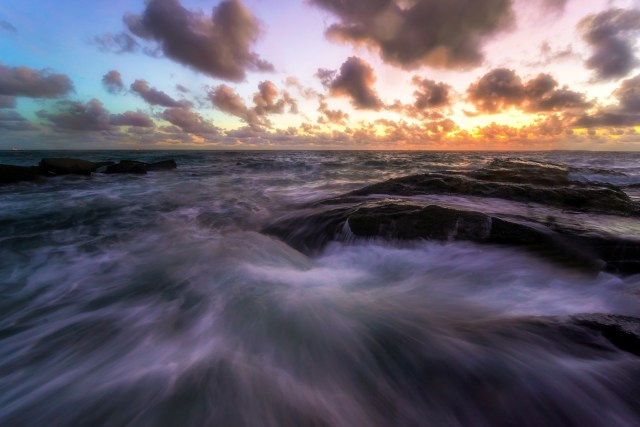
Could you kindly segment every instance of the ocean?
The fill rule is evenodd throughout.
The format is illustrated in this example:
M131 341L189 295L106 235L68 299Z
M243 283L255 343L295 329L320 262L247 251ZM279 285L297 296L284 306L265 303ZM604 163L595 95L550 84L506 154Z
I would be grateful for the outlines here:
M315 204L391 178L415 174L474 171L497 159L515 158L570 167L572 182L596 182L621 188L635 204L640 202L640 153L558 152L340 152L90 151L56 152L0 152L0 163L29 166L46 157L70 157L99 161L130 159L151 162L175 158L177 170L139 175L94 173L90 176L62 176L0 186L0 426L18 426L508 426L640 426L640 338L628 347L615 346L622 338L576 323L576 316L603 315L637 326L640 315L640 274L589 273L553 261L524 248L455 240L357 238L348 233L306 252L266 229L272 224L316 208ZM640 217L564 210L556 206L458 194L429 194L402 198L463 209L525 217L561 218L567 224L640 241Z

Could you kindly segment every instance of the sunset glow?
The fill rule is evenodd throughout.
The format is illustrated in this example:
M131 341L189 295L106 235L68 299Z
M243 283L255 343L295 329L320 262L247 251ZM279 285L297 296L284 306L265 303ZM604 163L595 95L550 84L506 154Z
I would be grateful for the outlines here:
M630 0L539 0L425 1L291 0L273 2L261 0L122 0L105 4L75 0L52 3L20 0L8 0L0 6L0 149L95 148L305 149L518 150L560 149L637 150L640 146L640 80L637 42L640 26L638 3Z

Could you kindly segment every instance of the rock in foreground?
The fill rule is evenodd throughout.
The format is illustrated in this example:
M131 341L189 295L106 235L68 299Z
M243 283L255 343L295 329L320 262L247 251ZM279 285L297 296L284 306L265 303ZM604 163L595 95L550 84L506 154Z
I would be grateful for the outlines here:
M622 274L640 273L640 239L604 231L600 225L600 216L610 222L619 217L632 221L640 212L639 206L616 186L574 182L570 180L569 169L560 165L546 165L535 162L511 160L496 160L483 169L467 172L432 173L393 179L354 191L339 197L314 203L305 209L271 224L265 231L279 237L303 252L313 253L332 240L381 238L395 240L427 240L450 241L458 240L521 247L559 263L593 272L603 269ZM509 202L493 203L490 208L480 206L485 199L490 200L503 199ZM447 198L454 197L459 206L461 195L465 208L452 207ZM419 198L438 194L434 201Z

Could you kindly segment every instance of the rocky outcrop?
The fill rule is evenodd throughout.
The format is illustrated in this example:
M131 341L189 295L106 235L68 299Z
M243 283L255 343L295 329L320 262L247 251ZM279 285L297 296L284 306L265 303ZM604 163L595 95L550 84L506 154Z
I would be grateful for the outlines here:
M131 174L147 174L147 164L142 162L135 161L129 160L122 160L117 164L111 165L107 167L105 172L108 174L124 173Z
M413 196L427 194L451 194L498 198L512 201L525 202L533 202L561 208L612 214L627 215L640 215L640 208L620 189L615 187L592 184L573 183L564 185L534 185L531 180L525 182L515 183L505 181L506 177L501 177L502 181L488 180L489 172L485 170L470 173L468 176L455 173L432 173L392 179L381 183L371 185L347 194L351 196L363 196L379 194L397 196ZM497 175L492 175L492 179L498 179ZM522 180L522 176L512 178ZM485 178L479 180L480 175Z
M606 214L606 222L617 216L632 221L640 212L638 204L630 199L621 189L614 186L570 181L570 168L560 165L513 159L497 159L478 171L431 173L398 178L371 185L336 198L316 202L295 214L280 219L266 228L265 232L278 236L296 248L307 253L315 253L331 240L382 238L396 240L429 240L450 241L459 240L490 244L522 247L555 262L593 272L603 269L622 274L640 273L640 239L605 231L599 225L598 215ZM512 201L494 204L489 208L480 208L478 197ZM453 207L446 202L449 196L464 197L464 208ZM406 196L425 196L440 195L434 200L415 198L408 200ZM582 223L585 218L576 215L591 215L589 224ZM535 202L539 209L529 206L529 202Z
M21 182L26 181L33 181L39 179L41 176L39 167L29 167L10 165L0 164L0 184L5 184Z
M89 176L93 173L105 173L114 174L118 173L139 174L146 174L147 172L168 171L178 168L175 160L166 160L153 163L148 163L132 160L123 160L117 163L111 161L97 162L93 162L85 160L72 158L43 158L38 165L29 167L10 165L0 165L0 184L7 184L25 181L33 181L43 177L49 177L63 175L82 175Z
M352 238L380 238L392 240L414 240L463 241L521 247L560 264L592 272L603 269L623 274L640 273L640 242L620 237L587 236L577 234L574 230L559 228L553 230L543 224L522 222L476 212L447 208L436 205L419 205L403 203L368 202L354 207L330 209L296 217L282 219L266 228L265 232L278 236L297 249L307 253L318 252L328 241Z
M42 173L50 175L66 175L70 174L89 175L98 168L99 165L93 162L79 159L67 158L46 158L41 160L39 166Z

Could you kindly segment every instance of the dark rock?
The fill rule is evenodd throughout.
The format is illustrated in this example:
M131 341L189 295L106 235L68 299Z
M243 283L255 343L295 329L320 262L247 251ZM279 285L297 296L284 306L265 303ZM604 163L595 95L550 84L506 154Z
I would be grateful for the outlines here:
M624 351L640 356L640 319L635 317L605 314L587 314L583 315L572 316L571 322L577 325L583 326L598 332L616 347Z
M41 160L40 164L40 168L44 174L63 175L71 174L90 175L97 167L96 163L80 159L66 158L46 158Z
M495 159L485 167L469 174L472 178L489 181L528 184L547 186L567 185L570 183L569 178L570 169L563 165L518 159Z
M346 196L364 196L378 194L388 195L411 196L429 194L455 194L497 198L521 202L533 202L568 209L624 215L640 215L640 207L630 199L628 195L618 188L607 186L574 183L569 185L557 186L544 186L503 182L486 181L458 174L444 173L432 173L392 179L381 183L371 185L347 194Z
M121 160L118 164L114 164L107 167L105 172L108 174L124 173L127 174L147 174L147 164L143 162L134 161L130 160Z
M148 163L147 166L147 171L164 171L176 169L177 167L175 160L164 160L166 161L162 161L153 163Z
M640 273L640 242L615 236L592 236L578 234L575 229L564 228L555 224L553 230L543 224L464 210L448 208L436 205L419 205L400 202L368 202L351 207L327 208L284 218L266 228L265 232L279 237L295 248L305 253L312 254L320 250L328 241L352 238L377 238L407 240L421 239L447 241L459 240L520 247L560 264L594 273L603 269L620 274L631 274Z
M40 176L40 169L37 167L27 167L11 165L0 164L0 184L4 184L20 182L25 181L32 181L37 180Z

